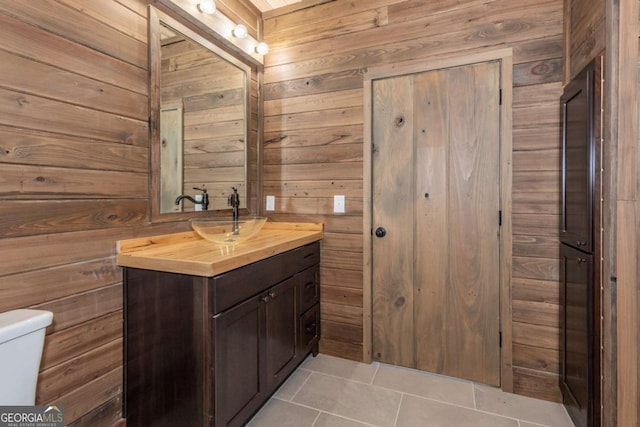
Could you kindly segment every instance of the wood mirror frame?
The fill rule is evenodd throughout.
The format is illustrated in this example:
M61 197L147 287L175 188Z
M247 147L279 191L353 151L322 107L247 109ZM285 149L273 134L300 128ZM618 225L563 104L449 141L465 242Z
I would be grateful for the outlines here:
M252 183L257 183L257 176L249 176L253 174L257 175L257 134L252 137L251 126L252 119L250 107L252 67L221 48L216 44L216 40L192 30L174 18L150 5L148 11L149 87L150 135L150 221L155 222L166 222L208 216L223 216L230 215L231 208L221 209L211 208L207 211L186 211L165 213L161 212L160 190L161 186L161 135L160 126L161 104L161 63L162 59L161 46L161 34L163 26L167 27L184 36L192 42L217 55L244 72L244 188L241 192L241 205L240 214L245 215L249 213L252 202ZM226 194L213 194L209 192L209 199L226 197ZM192 196L200 192L193 191L188 193ZM232 192L230 184L228 191Z

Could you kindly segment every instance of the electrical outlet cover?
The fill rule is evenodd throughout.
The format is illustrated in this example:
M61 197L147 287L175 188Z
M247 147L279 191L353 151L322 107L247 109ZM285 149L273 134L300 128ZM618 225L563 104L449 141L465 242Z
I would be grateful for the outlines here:
M334 213L345 213L345 196L343 195L334 195Z
M275 211L275 196L271 195L267 195L266 198L266 210L269 211Z

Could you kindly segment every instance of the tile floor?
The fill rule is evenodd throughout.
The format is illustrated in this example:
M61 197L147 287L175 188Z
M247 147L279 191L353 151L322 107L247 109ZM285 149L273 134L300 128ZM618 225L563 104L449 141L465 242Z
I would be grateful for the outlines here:
M379 363L369 365L323 355L315 358L309 356L249 423L250 427L424 427L434 426L459 427L574 427L565 410L558 404L502 392L494 388L465 381Z

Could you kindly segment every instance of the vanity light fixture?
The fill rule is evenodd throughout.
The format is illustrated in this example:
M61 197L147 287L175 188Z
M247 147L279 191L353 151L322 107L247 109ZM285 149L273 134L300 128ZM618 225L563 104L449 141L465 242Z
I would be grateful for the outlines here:
M214 14L216 10L216 6L214 0L201 0L198 4L198 10L203 13L212 14Z
M256 52L261 55L265 55L268 53L269 49L268 44L264 42L259 42L255 49Z
M234 28L232 32L234 37L238 38L239 39L243 39L247 37L248 35L248 31L246 26L242 24L237 24Z

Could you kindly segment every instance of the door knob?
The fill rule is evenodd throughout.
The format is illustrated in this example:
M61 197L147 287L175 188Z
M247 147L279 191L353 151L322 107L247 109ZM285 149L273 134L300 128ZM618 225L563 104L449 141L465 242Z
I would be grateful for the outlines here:
M382 227L378 227L375 231L375 235L380 238L384 237L386 234L386 229Z

